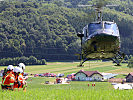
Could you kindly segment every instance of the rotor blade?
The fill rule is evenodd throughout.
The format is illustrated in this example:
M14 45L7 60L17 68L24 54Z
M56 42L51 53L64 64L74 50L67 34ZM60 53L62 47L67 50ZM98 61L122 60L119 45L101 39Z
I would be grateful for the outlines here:
M78 7L92 7L94 5L78 5Z
M98 8L107 7L115 7L120 5L106 5L102 6L104 5L100 5L96 4L98 5L78 5L78 7L94 7Z
M115 7L120 5L104 5L107 7Z

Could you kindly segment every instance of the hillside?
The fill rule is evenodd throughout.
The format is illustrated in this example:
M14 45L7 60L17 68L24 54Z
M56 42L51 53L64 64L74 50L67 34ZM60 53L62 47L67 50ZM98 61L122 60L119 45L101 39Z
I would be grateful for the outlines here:
M58 0L60 1L54 0L32 0L32 2L29 1L31 0L19 0L19 2L16 0L11 1L13 2L8 2L9 1L7 0L7 2L3 2L0 4L0 58L15 57L25 56L28 57L32 55L38 58L38 59L55 60L74 60L78 58L73 54L79 53L80 51L80 41L76 35L77 32L82 32L82 29L85 25L94 20L93 16L92 11L89 7L89 9L82 9L76 8L78 4L92 4L94 1L83 0L82 2L78 2L81 0ZM133 46L132 47L133 34L132 36L133 30L133 17L132 15L133 11L133 7L131 6L133 3L131 0L118 0L115 4L119 4L119 7L113 8L106 8L104 12L104 20L113 20L118 24L121 36L121 40L122 42L121 46L121 50L127 54L132 54Z

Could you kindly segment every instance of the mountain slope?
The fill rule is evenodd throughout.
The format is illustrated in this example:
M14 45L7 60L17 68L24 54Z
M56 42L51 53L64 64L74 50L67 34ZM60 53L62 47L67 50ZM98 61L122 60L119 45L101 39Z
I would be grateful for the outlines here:
M48 60L68 60L77 59L75 55L73 54L81 52L80 51L80 41L76 35L77 32L82 32L82 28L87 24L93 21L94 20L94 16L91 8L88 9L84 8L76 8L78 4L90 4L94 3L92 1L84 0L82 2L78 2L81 0L58 0L60 1L52 0L47 0L39 1L37 0L33 2L26 2L30 0L20 0L23 2L16 2L16 0L15 0L11 2L2 3L0 6L0 57L2 58L24 56L29 56L33 55L39 59L45 58ZM132 6L127 7L128 4L132 4L132 1L128 1L124 0L121 2L119 1L115 4L119 4L119 7L113 8L105 8L104 13L104 20L108 20L112 21L114 20L118 25L120 32L122 44L121 43L122 51L128 54L132 54L133 46L132 47L133 34L132 36L133 31L132 27L133 25ZM121 5L124 3L126 6Z

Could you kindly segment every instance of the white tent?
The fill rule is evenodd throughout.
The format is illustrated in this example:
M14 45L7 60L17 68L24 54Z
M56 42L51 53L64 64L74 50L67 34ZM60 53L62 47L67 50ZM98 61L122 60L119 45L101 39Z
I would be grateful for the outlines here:
M121 90L126 89L132 89L132 85L126 84L117 84L113 86L115 87L113 88Z

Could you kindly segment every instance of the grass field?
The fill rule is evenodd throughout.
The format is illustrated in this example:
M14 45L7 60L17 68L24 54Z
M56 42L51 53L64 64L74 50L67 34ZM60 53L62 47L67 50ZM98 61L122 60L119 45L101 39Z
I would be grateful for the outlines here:
M44 85L45 81L51 81L51 82L55 80L55 78L37 77L33 77L31 82L31 78L30 77L27 81L28 85L26 93L25 91L24 93L21 89L18 93L17 89L16 91L4 91L3 93L1 89L0 92L0 100L133 100L133 94L132 96L133 90L115 90L111 84L107 82L95 82L96 85L97 86L93 87L91 86L94 82L81 82L73 81L75 82L70 82L70 84L64 84L48 85ZM74 62L56 62L52 63L48 63L47 65L30 66L26 66L26 72L32 74L49 72L54 73L64 73L66 77L67 74L76 72L82 69L87 71L90 70L97 70L101 72L105 72L120 73L118 74L122 73L119 77L120 77L124 76L122 74L128 74L129 72L133 72L133 69L128 69L126 64L122 64L122 66L113 66L115 65L111 62L86 62L84 67L78 67L76 66L80 63ZM0 70L4 68L1 65ZM88 83L91 85L88 88ZM1 78L0 80L1 82Z

